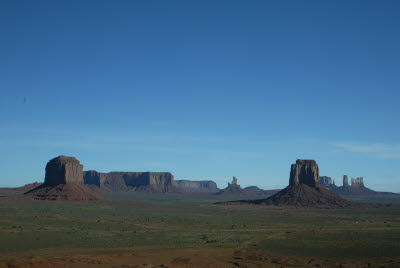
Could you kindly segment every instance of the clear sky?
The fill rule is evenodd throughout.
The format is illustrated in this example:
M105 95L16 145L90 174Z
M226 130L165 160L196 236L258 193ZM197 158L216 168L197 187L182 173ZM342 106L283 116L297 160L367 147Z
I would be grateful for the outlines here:
M265 189L280 188L288 184L290 165L298 158L315 159L319 165L321 174L333 177L340 186L343 173L353 177L363 176L367 187L400 193L400 1L135 1L4 1L0 3L0 186L17 186L43 180L47 161L61 154L78 157L86 170L93 169L101 172L118 171L171 171L176 179L215 180L221 188L235 175L242 186L256 185Z

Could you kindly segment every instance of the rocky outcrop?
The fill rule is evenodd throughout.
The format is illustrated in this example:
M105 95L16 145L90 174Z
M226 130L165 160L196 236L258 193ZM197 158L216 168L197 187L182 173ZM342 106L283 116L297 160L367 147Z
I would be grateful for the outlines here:
M52 159L47 163L46 168L45 182L44 183L48 186L53 186L61 184L74 183L79 184L83 184L83 167L78 160L74 157L63 156L59 156Z
M83 174L84 184L89 185L91 185L99 187L104 184L105 179L104 175L98 172L93 170L88 170L90 171L84 171Z
M305 184L299 184L298 186L292 187L287 187L274 195L266 199L256 200L250 203L254 204L265 205L296 207L302 207L325 208L344 208L350 206L350 202L335 195L330 192L322 187L311 187Z
M365 186L364 187L363 177L358 177L360 178L354 178L356 179L352 178L351 181L351 187L354 188L361 189L359 188L364 188Z
M103 198L99 194L89 189L83 184L68 183L66 184L61 184L53 186L47 186L43 185L27 193L26 195L31 196L35 200L60 201L66 201L91 202L96 201Z
M348 180L348 176L344 174L343 179L343 186L339 187L333 184L329 185L330 184L323 184L321 180L321 186L322 186L327 189L331 192L341 196L352 195L365 195L378 194L378 192L372 190L366 187L365 186L363 177L356 178L352 178L351 181L351 185L349 185ZM380 193L383 194L389 194L387 193Z
M346 176L345 174L343 177L343 187L349 187L348 178L347 174Z
M216 193L216 195L238 195L238 196L242 195L246 195L251 194L247 191L242 189L240 185L237 182L237 178L233 176L232 183L228 183L228 187Z
M175 184L173 175L168 172L118 172L102 173L92 170L90 171L85 171L83 175L85 184L91 187L91 189L102 192L134 191L140 192L159 193L163 193L172 192L176 193L181 191Z
M193 193L214 193L218 191L220 191L219 190L216 183L215 182L210 180L206 181L200 181L180 180L175 180L175 185L184 192Z
M329 186L333 185L333 181L331 177L325 176L320 176L320 185L324 187L331 187Z
M237 185L237 178L233 176L232 185ZM228 187L230 185L228 182ZM240 186L240 185L239 184L239 186Z
M319 170L318 165L317 165L315 160L302 160L298 159L295 164L291 164L291 169L289 182L289 186L296 186L300 184L304 184L309 186L312 187L318 187L319 185Z
M268 198L252 200L243 200L224 202L218 204L246 204L265 205L278 206L301 207L330 208L341 208L351 206L350 202L342 198L331 193L319 185L319 168L317 164L314 160L298 160L291 167L289 186Z
M83 166L75 157L59 156L47 162L46 169L45 180L43 184L25 193L25 195L30 197L35 200L47 200L70 201L94 201L102 198L100 195L90 190L84 185L83 174Z

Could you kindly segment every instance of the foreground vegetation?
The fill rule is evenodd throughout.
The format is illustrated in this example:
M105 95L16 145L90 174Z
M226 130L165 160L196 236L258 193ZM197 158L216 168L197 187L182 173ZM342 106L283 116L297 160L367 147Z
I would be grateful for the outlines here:
M278 256L299 259L305 264L332 265L340 265L357 261L362 265L378 263L395 266L400 264L399 256L400 248L400 209L395 207L364 209L315 210L277 209L249 206L221 206L212 203L233 198L229 197L200 195L196 196L182 195L150 195L134 193L118 193L110 195L110 199L93 204L64 203L60 202L32 201L21 199L0 198L0 262L6 263L22 258L36 258L43 256L58 254L62 255L87 254L126 253L134 251L169 250L177 251L193 248L199 252L214 249L214 252L228 250L235 266L251 262L250 256L256 261L263 261L262 256ZM274 260L278 265L280 260Z

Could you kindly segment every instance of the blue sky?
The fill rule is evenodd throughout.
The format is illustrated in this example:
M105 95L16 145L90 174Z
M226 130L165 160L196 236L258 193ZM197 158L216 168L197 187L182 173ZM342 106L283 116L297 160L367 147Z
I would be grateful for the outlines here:
M299 158L316 159L322 175L330 176L340 181L343 174L353 177L364 176L366 185L374 189L400 192L400 118L400 13L400 2L393 1L0 1L0 186L16 186L35 181L43 181L46 162L60 154L76 156L87 169L102 171L170 171L179 179L214 179L221 188L235 175L242 186L257 185L265 189L285 187L288 183L290 164Z

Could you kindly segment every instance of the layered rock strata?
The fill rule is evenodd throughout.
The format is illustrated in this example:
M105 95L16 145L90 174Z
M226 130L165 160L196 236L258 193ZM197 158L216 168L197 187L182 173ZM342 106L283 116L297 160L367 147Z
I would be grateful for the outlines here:
M102 198L100 195L90 190L84 185L83 174L83 165L74 157L62 156L58 156L47 163L46 167L45 180L43 184L25 193L25 195L30 197L35 200L47 200L70 201L94 201Z
M301 207L330 208L341 208L348 207L352 204L344 199L331 193L319 185L319 168L317 164L314 160L297 160L295 164L292 163L289 181L289 186L268 198L252 200L245 200L222 202L222 204L246 204L265 205L278 206Z
M118 172L102 173L92 170L83 172L84 179L84 183L89 186L94 190L104 192L133 191L155 193L166 193L168 192L177 193L182 191L175 185L173 175L168 172Z
M296 186L300 184L305 184L312 187L319 187L319 170L318 165L317 165L315 160L302 160L298 159L295 164L291 164L291 169L289 182L289 186Z

